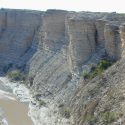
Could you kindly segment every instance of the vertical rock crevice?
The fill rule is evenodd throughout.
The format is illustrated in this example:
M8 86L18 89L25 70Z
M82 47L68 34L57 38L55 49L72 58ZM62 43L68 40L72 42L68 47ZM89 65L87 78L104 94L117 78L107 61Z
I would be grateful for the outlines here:
M120 32L121 44L121 52L122 50L121 56L124 57L125 57L125 24L122 24L120 27Z
M120 50L121 43L119 31L119 26L111 24L106 24L105 27L104 31L105 43L105 47L107 55L112 59L117 60L121 58L121 48Z
M78 70L76 69L81 68L83 63L87 61L95 50L95 34L96 30L93 22L89 20L77 20L69 19L68 22L68 26L69 42L70 59L69 61L73 64L71 64L72 66L72 70Z

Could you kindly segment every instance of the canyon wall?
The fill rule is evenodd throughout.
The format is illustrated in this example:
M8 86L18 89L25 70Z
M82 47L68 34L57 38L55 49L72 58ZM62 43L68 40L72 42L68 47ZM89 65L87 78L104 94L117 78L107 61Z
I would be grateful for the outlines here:
M38 12L15 10L6 10L2 9L4 10L0 10L0 64L1 70L6 70L10 66L23 68L22 66L26 64L27 61L33 54L35 50L35 45L33 46L31 45L35 42L38 42L37 37L35 37L38 31L39 27L41 23L41 18L42 12ZM6 66L5 67L5 68L2 67ZM27 52L27 56L26 54Z
M71 72L76 71L76 72L82 70L82 65L92 58L94 54L98 49L96 48L103 48L109 57L115 60L120 59L124 50L123 44L124 44L123 28L120 28L124 22L125 16L124 14L108 13L102 13L80 12L80 13L57 10L49 10L45 12L34 11L18 10L1 9L0 14L0 51L1 62L0 64L2 68L3 62L6 66L13 63L17 63L17 65L23 65L18 63L20 59L20 63L27 62L29 58L28 57L34 54L29 54L28 56L24 56L28 51L32 52L34 51L29 49L33 49L35 45L31 46L36 42L39 48L54 52L60 51L63 48L65 48L64 52L67 56L68 64Z
M109 58L116 60L120 59L123 56L121 56L124 49L123 50L122 44L125 42L121 39L123 39L120 35L120 26L123 22L124 24L125 16L125 15L122 15L114 13L110 14L106 13L97 13L93 14L88 12L85 13L83 12L79 13L69 16L67 20L68 20L68 26L67 24L68 30L69 40L69 50L70 56L69 56L72 69L72 70L76 68L76 69L81 68L84 63L91 59L94 54L98 49L99 48L105 49L105 52Z
M72 96L76 95L76 91L81 82L80 81L79 73L84 70L84 66L99 62L104 56L113 60L118 60L123 57L124 47L123 48L124 38L124 25L121 23L124 23L125 17L124 15L105 13L95 13L95 15L90 12L82 12L80 13L59 11L55 12L55 10L50 10L44 14L42 18L43 18L43 23L41 27L41 32L42 36L40 40L38 49L29 63L29 78L28 83L34 95L38 95L47 103L50 110L45 111L50 114L54 111L54 107L58 108L58 110L65 111L69 105L73 105L72 110L73 108L73 115L75 118L75 110L77 110L73 104L74 101ZM57 116L59 116L58 111L55 114L55 119L54 121L52 117L49 117L51 124L56 122L60 125L63 124L67 125L69 124L73 124L73 118L76 120L74 124L79 124L76 122L81 120L77 119L71 117L69 121L63 119L62 122L58 122ZM82 101L77 104L76 96L76 106L81 105ZM42 117L42 108L39 112ZM114 15L116 18L108 18ZM44 117L39 120L44 121ZM57 15L60 18L57 21ZM57 13L55 18L55 13ZM50 20L46 20L46 19L52 19ZM49 21L51 25L48 23ZM65 16L65 21L64 19ZM51 39L52 36L52 41Z
M26 83L29 87L34 95L38 95L40 99L45 101L45 102L49 108L46 112L50 113L54 113L55 107L59 110L62 105L68 107L71 101L71 98L75 93L80 83L80 74L84 69L84 67L94 63L98 63L103 57L109 58L112 60L118 60L124 57L125 53L125 14L109 13L76 12L71 12L60 10L48 10L45 12L22 10L17 10L1 9L0 12L0 69L1 73L13 70L14 69L19 69L22 71L27 71L28 75ZM51 124L56 122L60 125L66 124L65 125L71 124L71 121L64 119L58 123L58 118L53 119L53 116L47 116L51 118ZM37 116L33 116L37 121L36 125L40 125L44 118L40 117L38 121ZM39 111L39 116L42 116L42 107ZM53 115L59 116L58 111Z

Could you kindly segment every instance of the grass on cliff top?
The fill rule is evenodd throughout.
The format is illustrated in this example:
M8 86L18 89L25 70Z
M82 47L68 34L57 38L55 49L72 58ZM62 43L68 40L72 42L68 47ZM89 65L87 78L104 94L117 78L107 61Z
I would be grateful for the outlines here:
M26 77L26 74L23 73L18 70L15 70L7 73L7 77L12 81L25 81Z
M103 74L101 73L113 64L114 63L110 61L105 59L104 61L104 59L100 61L97 65L98 66L93 66L91 67L91 71L89 72L84 71L83 74L84 79L92 79L97 76L101 74Z

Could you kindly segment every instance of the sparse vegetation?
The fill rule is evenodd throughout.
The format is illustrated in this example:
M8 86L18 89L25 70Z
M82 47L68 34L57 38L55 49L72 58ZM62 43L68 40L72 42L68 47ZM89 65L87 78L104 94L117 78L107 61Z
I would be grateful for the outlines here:
M39 106L42 107L40 106L45 106L47 104L42 100L39 101Z
M69 117L70 119L71 112L69 108L65 108L64 111L64 117L68 119Z
M7 73L7 77L12 81L25 81L26 77L26 74L23 73L18 70L14 70L16 71L12 71Z
M84 72L83 75L84 79L91 79L99 75L110 66L112 65L112 62L108 60L102 60L96 65L98 66L93 66L91 67L91 71L89 72Z
M87 114L83 117L83 121L88 122L95 121L97 119L93 116L95 115Z
M41 94L39 93L36 94L32 97L36 100L41 101L41 98L40 100Z
M85 71L84 73L83 71L83 75L84 79L89 79L90 75L89 72Z
M102 113L101 112L101 117L102 121L106 124L111 123L116 120L117 117L116 116L114 112L107 111Z
M117 91L119 90L116 88L112 88L114 87L110 88L107 92L107 95L109 99L114 99L119 95Z

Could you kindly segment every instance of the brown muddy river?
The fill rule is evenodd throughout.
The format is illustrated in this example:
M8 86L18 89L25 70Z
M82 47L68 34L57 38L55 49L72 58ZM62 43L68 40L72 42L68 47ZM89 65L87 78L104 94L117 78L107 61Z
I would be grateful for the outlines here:
M33 125L32 121L31 120L29 116L28 118L28 106L25 104L21 103L17 101L12 100L8 100L0 99L0 106L4 111L5 112L5 116L9 124L10 125Z
M15 95L11 93L6 92L2 90L1 89L0 87L0 109L1 107L4 112L4 115L9 125L33 125L33 123L31 119L28 115L28 104L25 103L25 104L17 100Z

